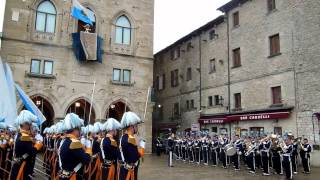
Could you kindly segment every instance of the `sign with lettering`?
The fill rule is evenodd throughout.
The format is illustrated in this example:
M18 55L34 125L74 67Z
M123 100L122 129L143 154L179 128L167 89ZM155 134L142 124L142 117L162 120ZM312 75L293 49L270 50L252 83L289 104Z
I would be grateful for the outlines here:
M199 123L195 123L191 125L191 131L200 131L200 124Z
M290 113L288 112L277 112L273 113L267 113L251 114L235 115L231 115L226 118L230 121L244 121L257 120L261 120L278 119L284 119L289 117Z
M221 124L226 123L226 120L228 119L224 118L212 118L210 119L199 119L199 123L202 124Z

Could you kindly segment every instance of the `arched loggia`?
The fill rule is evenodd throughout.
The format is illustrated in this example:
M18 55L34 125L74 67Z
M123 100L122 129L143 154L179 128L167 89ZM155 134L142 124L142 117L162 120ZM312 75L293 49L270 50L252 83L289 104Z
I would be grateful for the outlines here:
M90 107L90 103L88 102L84 99L79 99L75 101L68 107L67 112L68 113L74 113L78 115L79 117L85 121L85 125L87 125L89 121ZM92 106L90 122L89 124L93 124L95 121L95 119L96 117L94 108Z

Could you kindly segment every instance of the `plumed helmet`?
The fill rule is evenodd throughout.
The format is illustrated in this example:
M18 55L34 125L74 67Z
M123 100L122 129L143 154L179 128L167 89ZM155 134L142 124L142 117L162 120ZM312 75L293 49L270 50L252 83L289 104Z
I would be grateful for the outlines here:
M32 129L37 132L41 131L40 130L37 124L36 123L32 123Z
M138 116L136 113L132 112L125 112L123 115L121 122L121 124L122 128L126 128L130 126L136 125L142 123L142 121Z
M66 130L70 130L74 129L79 128L82 126L83 126L84 122L83 120L79 118L79 116L73 113L68 113L70 114L67 114L64 120L64 129Z
M98 133L102 131L102 124L99 122L95 122L93 126L94 126L94 131L93 129L94 133Z
M81 134L84 135L88 133L88 128L83 126L82 128L81 126Z
M16 119L16 123L17 125L21 125L25 123L27 123L31 124L32 122L36 122L37 118L36 116L31 113L31 112L27 110L22 110L24 111L21 111L19 115Z
M64 132L65 130L64 125L64 121L58 121L60 122L56 123L56 132L54 133L59 134L60 134Z
M3 130L7 128L7 124L3 123L5 122L0 122L0 130Z
M108 131L117 130L121 129L121 125L118 120L117 120L113 118L109 118L103 125L103 130Z

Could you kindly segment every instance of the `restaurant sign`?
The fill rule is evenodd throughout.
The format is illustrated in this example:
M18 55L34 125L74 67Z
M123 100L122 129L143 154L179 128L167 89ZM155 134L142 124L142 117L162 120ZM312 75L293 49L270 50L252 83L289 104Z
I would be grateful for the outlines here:
M202 124L222 124L226 123L226 120L228 119L224 118L213 118L211 119L199 119L199 123Z
M281 119L288 118L290 114L289 112L276 112L274 113L266 113L252 114L234 115L229 116L226 118L230 121L243 121L258 120L262 120L277 119Z

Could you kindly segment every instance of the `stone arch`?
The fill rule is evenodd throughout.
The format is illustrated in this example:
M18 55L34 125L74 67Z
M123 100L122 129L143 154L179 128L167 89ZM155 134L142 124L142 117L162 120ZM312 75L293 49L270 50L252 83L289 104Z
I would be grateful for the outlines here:
M131 26L132 29L135 29L136 25L135 18L134 20L133 16L129 15L131 14L129 13L125 10L121 10L113 16L111 20L111 24L114 26L116 24L116 20L120 17L124 15L125 16L129 19Z
M84 96L80 96L76 98L72 98L71 97L72 101L70 101L64 109L64 115L66 115L68 113L74 113L78 114L80 118L82 118L85 122L85 124L91 123L95 122L96 116L96 109L94 103L92 105L90 99ZM90 105L92 106L90 121L89 123Z
M126 112L131 111L131 110L130 106L126 100L122 99L117 99L119 100L113 101L110 103L108 105L106 109L105 114L106 119L109 118L113 118L118 120L119 121L120 121L124 112Z

